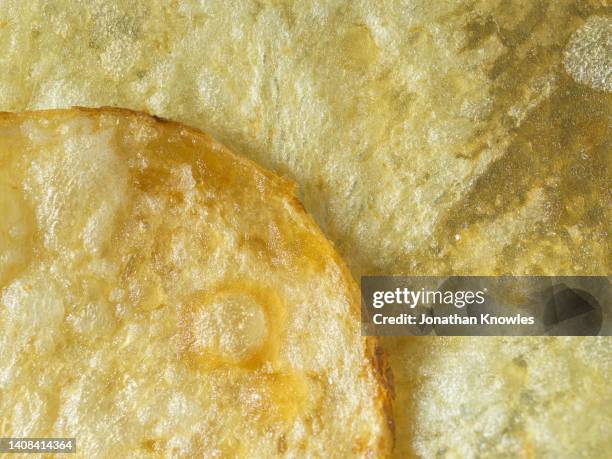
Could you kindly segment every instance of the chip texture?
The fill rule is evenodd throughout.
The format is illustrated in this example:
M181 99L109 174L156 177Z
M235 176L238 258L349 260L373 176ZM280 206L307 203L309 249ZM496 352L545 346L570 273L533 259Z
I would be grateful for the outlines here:
M294 197L292 184L237 156L201 132L135 112L113 109L77 109L0 115L0 242L2 261L0 277L0 437L77 437L78 452L85 457L140 457L150 455L224 457L316 456L321 457L376 457L388 454L392 443L388 420L388 394L374 342L360 337L356 286L332 247Z
M609 383L612 372L612 348L608 337L581 339L566 337L477 337L469 339L442 337L426 340L415 337L406 337L386 341L392 368L403 369L396 380L396 423L404 427L397 439L399 452L425 458L435 457L452 458L601 458L611 456L609 440L612 435L612 394Z
M589 198L593 186L581 187L573 177L599 180L603 160L599 150L605 139L610 93L610 16L604 2L567 0L554 1L447 0L290 2L279 0L228 2L184 0L167 3L144 0L40 1L0 0L0 67L0 110L17 111L31 109L111 105L141 110L198 127L240 153L296 181L305 206L339 250L355 274L502 272L538 262L523 258L529 248L579 271L593 259L602 260L600 205Z
M582 275L611 273L610 229L612 198L610 182L612 94L610 87L610 2L606 0L402 0L253 1L183 0L166 3L141 0L41 1L0 0L0 107L4 111L82 105L120 105L187 122L211 133L225 144L297 182L305 205L356 274L494 275L503 274ZM450 432L462 433L464 456L476 457L491 431L474 433L473 426L453 415L454 405L438 411L419 409L446 389L446 379L428 377L434 367L425 365L431 358L458 387L473 388L454 350L479 349L484 370L511 365L516 353L506 345L478 346L482 339L456 338L437 346L436 340L388 340L397 384L397 455L453 457L451 448L446 454L427 429L445 418ZM603 375L598 368L598 339L576 338L572 346L586 350L580 355L589 365L566 365L585 407L591 404L591 393L578 387L593 384ZM484 409L468 389L453 393L469 419ZM537 450L552 457L563 457L554 438L530 435ZM515 444L535 430L534 423L522 423L521 428L507 427ZM589 411L571 411L567 412L584 418L583 426L612 422ZM492 391L496 406L510 413L512 401L508 391ZM559 436L576 428L572 415L555 418ZM576 449L603 434L594 428L575 438ZM545 373L542 387L554 399L555 372ZM567 353L552 344L549 352L562 366ZM529 364L535 370L546 361L536 358ZM444 367L447 353L455 371ZM545 396L530 403L547 406ZM406 401L414 398L423 402L414 406ZM527 386L526 379L509 383ZM416 351L427 359L412 359Z

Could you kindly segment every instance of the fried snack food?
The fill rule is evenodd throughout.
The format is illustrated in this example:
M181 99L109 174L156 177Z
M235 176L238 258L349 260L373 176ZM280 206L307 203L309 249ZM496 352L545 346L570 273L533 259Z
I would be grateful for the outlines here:
M492 458L602 458L611 456L612 424L610 378L612 374L612 350L608 336L583 339L568 337L484 337L465 339L454 337L421 338L405 337L385 341L392 368L402 373L395 378L396 398L395 421L404 428L397 435L397 457Z
M601 210L591 195L598 184L587 180L601 170L602 156L591 152L607 138L605 107L610 104L609 37L612 20L603 0L543 2L530 0L428 1L239 1L229 6L225 0L165 2L144 0L28 1L0 0L0 66L0 110L12 111L72 106L123 106L197 126L233 149L298 182L303 203L357 274L394 273L444 274L448 272L495 273L522 269L538 251L553 266L564 264L575 272L604 256L601 219L594 218ZM572 181L575 171L587 179L585 188ZM533 113L547 114L544 124L533 123ZM569 194L568 210L558 209Z
M612 96L609 47L612 24L608 0L513 0L299 1L275 0L228 2L219 0L162 3L143 0L41 1L0 0L0 66L0 109L17 110L75 105L123 105L190 123L211 133L234 149L297 181L305 205L356 274L556 274L609 274L611 270L609 223L611 219L609 118ZM524 380L496 370L513 367L516 350L482 338L430 339L388 339L399 402L395 404L398 456L452 457L456 450L443 448L445 434L464 439L460 450L468 457L485 454L480 447L503 437L524 448L560 458L558 436L582 431L573 438L575 451L599 441L608 427L590 430L592 424L611 426L612 419L589 410L594 394L579 388L598 384L600 378L612 378L609 367L598 362L609 358L610 341L576 337L567 348L581 349L576 366L570 352L544 339L516 339L518 348L534 346L549 350L550 359L528 359ZM474 376L496 371L502 385L528 390L531 375L538 375L540 396L521 406L545 412L556 393L557 374L565 374L578 401L567 405L568 415L555 418L556 438L540 434L543 430L527 419L548 423L549 417L531 417L514 425L512 392L500 389L478 404L480 389L469 382ZM505 428L475 431L476 425L452 414L456 408L474 420L490 406L505 410ZM456 391L448 409L421 410L451 383L466 389ZM477 350L481 367L463 368L456 352L466 352L466 362ZM440 423L449 429L429 434ZM436 371L448 378L433 378Z
M356 286L340 258L295 197L293 184L236 155L200 131L138 113L115 109L76 109L0 114L0 382L0 437L75 437L81 457L187 456L192 457L386 457L391 447L388 388L384 379L384 364L373 340L360 337Z

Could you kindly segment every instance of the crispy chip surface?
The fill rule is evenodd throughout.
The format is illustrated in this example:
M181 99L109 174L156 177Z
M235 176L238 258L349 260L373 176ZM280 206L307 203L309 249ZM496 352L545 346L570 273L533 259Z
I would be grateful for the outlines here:
M316 456L386 456L392 444L387 420L387 395L372 341L362 339L358 328L356 287L338 256L293 195L293 185L237 156L198 131L129 111L77 109L0 115L0 292L0 437L77 437L78 453L84 457L140 457L144 455L227 457Z
M483 0L259 1L187 0L166 3L143 0L41 1L0 0L0 109L13 111L74 105L118 105L146 111L198 126L243 154L296 181L305 206L345 258L354 274L505 274L583 275L611 273L610 121L612 102L612 20L609 0ZM481 345L482 338L455 338L439 343L435 340L388 340L398 396L395 411L399 456L477 457L493 438L517 455L534 451L554 457L570 457L607 437L612 425L612 415L588 409L599 399L598 391L580 390L611 378L609 341L578 337L562 345L553 340L527 339ZM527 359L524 379L498 369L514 367L513 361L524 347L552 357ZM514 393L536 390L541 394L522 406L536 406L537 415L516 416ZM504 387L480 398L486 387L472 383L484 371ZM495 428L486 429L473 421L482 416L496 420ZM561 450L570 431L575 450ZM559 377L569 382L562 394L556 390ZM452 395L444 406L438 402L445 391ZM464 367L477 354L479 364ZM541 426L549 426L557 435L547 434Z

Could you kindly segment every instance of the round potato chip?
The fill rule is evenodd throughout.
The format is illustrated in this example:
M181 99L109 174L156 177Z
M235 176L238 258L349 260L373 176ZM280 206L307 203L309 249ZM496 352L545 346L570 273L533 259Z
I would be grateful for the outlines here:
M370 457L387 455L392 445L384 364L374 341L360 337L357 288L342 261L294 196L294 185L238 156L199 131L139 113L115 109L76 109L0 115L0 390L0 437L76 437L77 451L85 457L140 457L146 454L200 457L268 457L273 456Z

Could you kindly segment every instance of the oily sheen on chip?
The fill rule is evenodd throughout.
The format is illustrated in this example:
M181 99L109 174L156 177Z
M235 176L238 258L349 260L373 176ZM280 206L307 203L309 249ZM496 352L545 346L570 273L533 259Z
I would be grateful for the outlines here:
M279 457L385 457L391 449L387 391L374 342L360 337L356 286L338 256L293 195L293 185L237 156L201 132L137 113L113 109L77 109L0 115L0 437L76 437L80 457Z
M0 0L0 110L19 110L80 105L115 105L139 109L197 126L243 154L296 181L305 206L345 258L354 274L478 275L519 274L568 275L610 274L612 266L610 255L610 115L612 98L610 42L612 19L607 0L384 0L266 1L184 0L169 3L144 0L42 1ZM609 404L609 395L602 398L601 382L611 379L612 344L598 338L489 340L479 338L431 339L387 339L396 382L396 452L399 457L518 457L532 453L539 457L612 456L612 410L590 410L595 403ZM502 446L503 452L489 450L494 443Z

